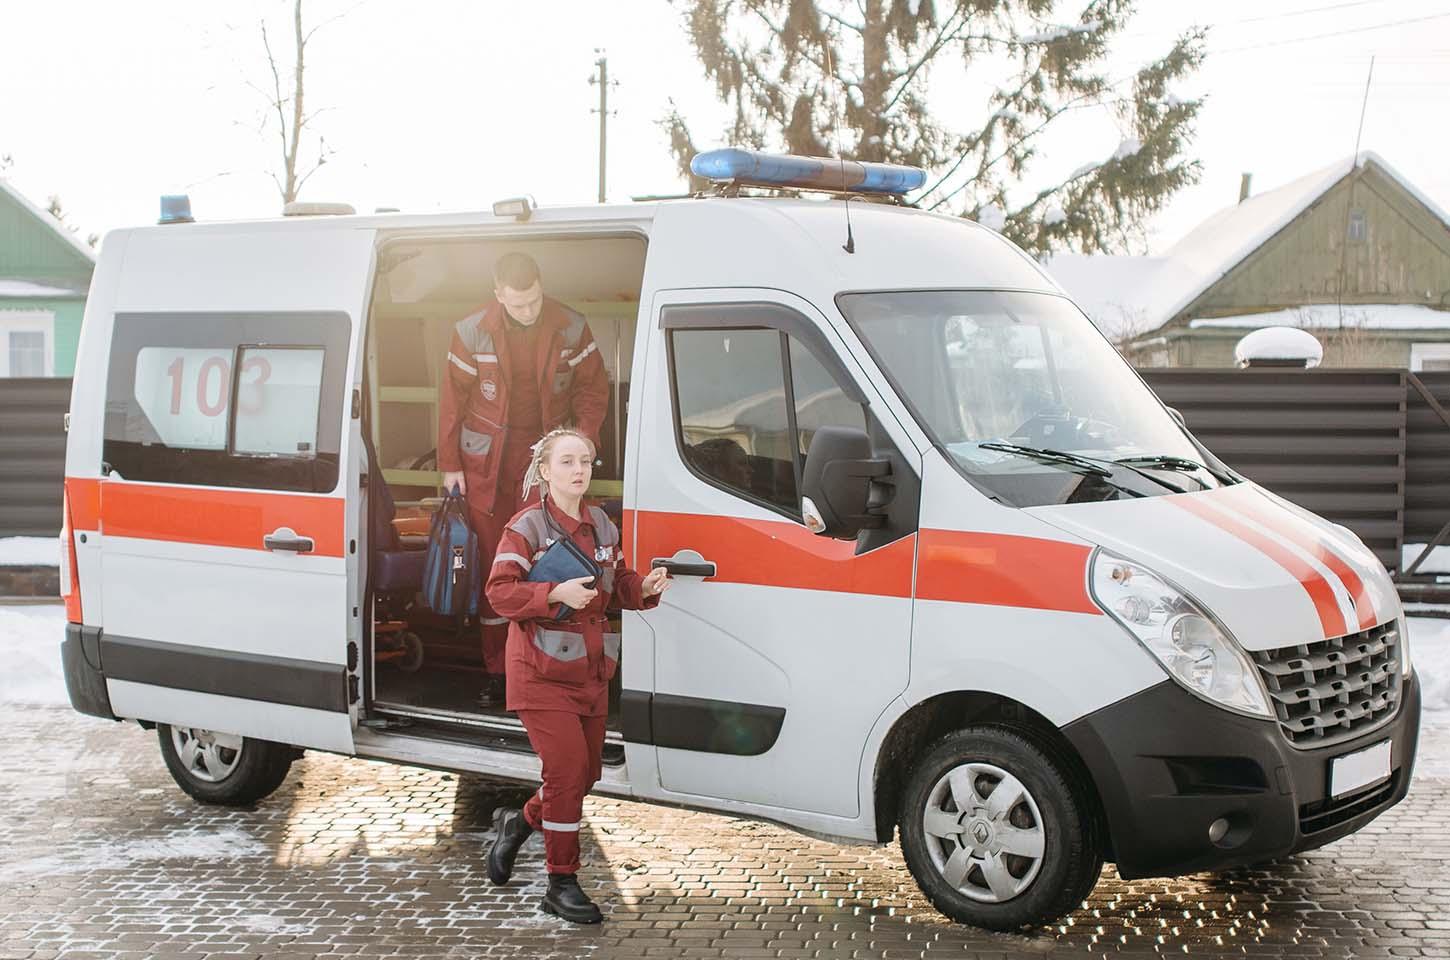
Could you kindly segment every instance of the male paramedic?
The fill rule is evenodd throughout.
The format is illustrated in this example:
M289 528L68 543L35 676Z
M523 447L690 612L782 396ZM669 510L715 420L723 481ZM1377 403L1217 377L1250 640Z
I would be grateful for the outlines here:
M543 294L539 265L529 255L512 251L499 258L494 269L494 301L456 324L440 392L438 463L445 489L457 488L465 495L473 528L478 536L481 570L488 571L506 523L535 494L522 492L523 477L533 457L533 445L547 432L559 426L574 426L597 446L608 403L608 374L584 316ZM484 668L488 675L479 702L483 707L502 707L505 702L505 649L509 621L496 615L483 595L479 600Z

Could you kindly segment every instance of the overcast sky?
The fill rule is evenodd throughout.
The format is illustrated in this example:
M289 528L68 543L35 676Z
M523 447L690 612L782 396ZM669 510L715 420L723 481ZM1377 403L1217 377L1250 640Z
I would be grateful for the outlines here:
M498 197L529 191L542 203L594 200L597 181L597 91L588 82L598 47L606 48L614 80L608 166L610 200L682 189L658 122L672 97L693 124L697 144L715 145L724 116L683 32L678 9L661 0L307 0L306 20L325 23L308 48L307 99L333 158L307 185L301 198L417 210L485 208ZM216 3L175 0L0 0L0 153L14 157L8 178L38 204L57 193L82 235L155 220L160 193L188 192L199 220L275 216L281 205L268 171L280 168L275 128L263 128L267 104L257 88L271 85L258 24L266 18L276 51L290 52L290 1L244 0ZM1109 73L1120 76L1167 50L1174 35L1194 24L1210 26L1208 63L1179 94L1209 97L1191 152L1203 162L1202 184L1181 193L1149 229L1151 247L1159 252L1213 211L1236 200L1241 172L1252 172L1257 193L1352 154L1371 54L1376 57L1362 140L1442 207L1450 207L1450 8L1443 0L1138 0L1139 12L1116 47ZM1106 113L1084 111L1045 146L1044 177L1110 156L1125 134ZM1074 22L1083 3L1060 2L1056 22ZM967 104L963 124L984 113Z

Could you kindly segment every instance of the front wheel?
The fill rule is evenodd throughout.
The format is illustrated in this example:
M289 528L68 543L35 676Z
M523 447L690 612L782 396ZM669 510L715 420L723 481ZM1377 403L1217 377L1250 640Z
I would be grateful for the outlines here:
M296 755L292 748L281 744L202 729L156 724L161 751L169 772L184 792L202 803L233 806L246 806L268 796L282 784Z
M1089 799L1068 764L1045 745L1015 729L974 725L944 736L917 761L906 782L900 814L901 841L905 862L925 895L939 911L956 921L994 930L1011 930L1056 919L1076 907L1094 888L1102 866L1101 847Z

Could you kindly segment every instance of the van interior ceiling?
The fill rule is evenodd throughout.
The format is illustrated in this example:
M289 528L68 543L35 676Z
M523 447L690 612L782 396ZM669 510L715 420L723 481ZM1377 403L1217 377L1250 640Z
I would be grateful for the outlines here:
M624 439L636 321L645 260L645 239L637 234L578 238L530 238L406 236L385 240L380 248L368 330L365 423L393 503L395 542L369 546L373 614L368 672L369 710L393 722L440 729L486 728L490 736L523 732L514 717L476 703L484 682L479 626L427 611L406 575L394 577L387 548L410 554L425 549L429 522L443 494L437 463L438 397L454 326L492 299L494 263L506 252L526 252L538 262L545 294L584 314L610 377L610 395L590 496L618 519L622 493ZM611 696L611 727L616 719L618 673ZM398 569L421 568L421 563L404 563Z

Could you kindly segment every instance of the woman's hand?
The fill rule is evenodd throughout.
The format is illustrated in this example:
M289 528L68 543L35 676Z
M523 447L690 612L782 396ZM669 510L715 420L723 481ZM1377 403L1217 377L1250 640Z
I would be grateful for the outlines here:
M547 596L548 603L562 603L576 610L583 609L599 594L597 590L586 585L595 578L589 577L580 577L556 584Z
M673 584L665 567L655 567L642 580L641 585L642 597L648 598L662 594Z

